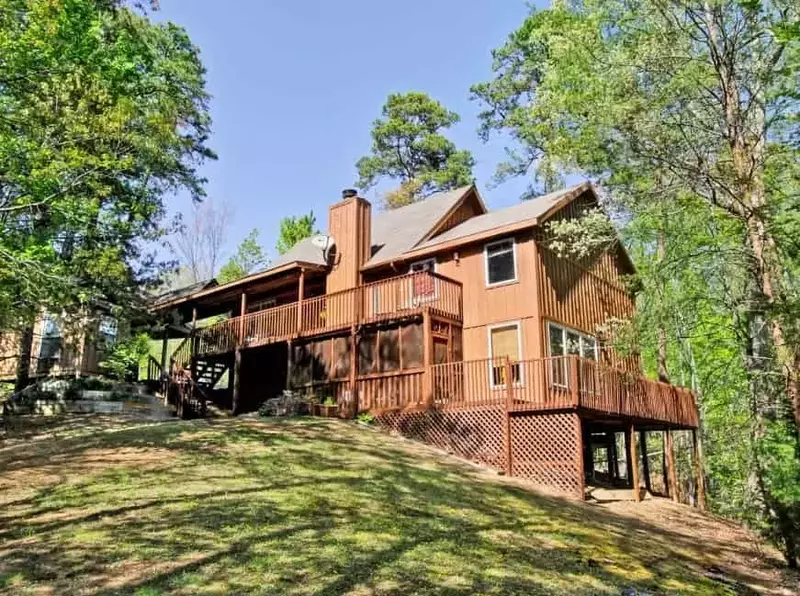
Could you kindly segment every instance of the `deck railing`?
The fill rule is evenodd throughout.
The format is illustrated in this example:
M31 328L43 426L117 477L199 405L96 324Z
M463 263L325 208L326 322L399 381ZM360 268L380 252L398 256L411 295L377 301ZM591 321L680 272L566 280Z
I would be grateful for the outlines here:
M432 403L440 409L504 404L514 411L570 409L580 408L598 413L693 427L698 425L694 396L689 390L650 380L635 374L618 370L591 360L572 356L567 356L515 362L504 359L463 361L431 366Z
M310 335L343 329L353 325L391 319L414 314L426 308L439 315L462 320L462 288L460 283L431 272L418 272L372 283L350 289L279 306L238 317L234 317L197 330L196 335L197 354L207 354L231 351L238 345L259 345L302 335Z

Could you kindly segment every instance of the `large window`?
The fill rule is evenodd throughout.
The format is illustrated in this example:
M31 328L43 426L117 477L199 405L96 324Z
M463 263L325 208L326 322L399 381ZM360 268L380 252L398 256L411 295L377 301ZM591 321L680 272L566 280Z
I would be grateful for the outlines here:
M596 339L592 336L554 323L548 323L548 356L555 357L571 355L577 355L587 359L598 360L598 348ZM553 359L551 363L551 382L558 385L568 386L568 365L566 359Z
M486 285L490 286L513 282L517 280L515 245L513 238L487 244L485 249Z
M521 367L519 362L521 358L521 346L520 327L518 323L511 323L489 327L489 352L491 360L490 365L491 383L493 387L506 385L506 371L504 359L508 358L511 362L512 383L521 383Z

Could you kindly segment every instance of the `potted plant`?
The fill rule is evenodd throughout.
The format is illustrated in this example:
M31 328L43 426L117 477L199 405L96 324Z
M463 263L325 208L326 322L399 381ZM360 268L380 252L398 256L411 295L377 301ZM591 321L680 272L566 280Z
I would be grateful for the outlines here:
M320 402L320 398L316 394L312 394L305 399L306 404L308 413L313 416L317 416L322 415L320 409L321 405Z
M336 400L332 397L328 396L319 406L320 410L320 415L324 417L333 417L337 416L338 412L338 406Z

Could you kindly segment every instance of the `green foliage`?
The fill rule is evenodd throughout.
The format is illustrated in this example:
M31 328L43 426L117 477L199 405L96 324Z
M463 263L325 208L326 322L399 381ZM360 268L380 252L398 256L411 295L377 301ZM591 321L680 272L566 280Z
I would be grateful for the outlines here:
M481 135L501 131L514 141L509 160L498 169L501 176L526 175L541 163L599 179L607 191L605 205L615 211L638 270L639 308L634 334L648 370L666 372L671 380L693 387L699 397L708 465L711 506L718 512L747 521L778 542L790 563L795 563L800 535L800 447L797 430L800 403L793 387L800 361L800 303L797 199L800 188L800 125L796 76L800 65L799 4L786 0L752 3L688 0L665 4L657 1L581 0L553 3L552 8L531 14L494 55L494 79L474 86L473 95L483 103ZM573 244L594 247L598 221L562 225L561 234L583 235Z
M322 405L329 406L336 406L337 404L336 400L331 396L326 396L322 402Z
M585 213L579 220L566 218L550 221L545 224L548 247L559 256L581 259L598 254L616 244L618 238L616 230L608 215L598 208Z
M469 151L456 149L455 144L441 134L441 130L450 128L459 121L459 116L422 92L411 92L403 94L390 94L382 110L382 116L373 123L371 134L372 138L371 154L363 157L356 164L359 174L358 187L367 190L384 178L401 183L401 194L407 195L403 203L398 196L386 201L386 207L393 208L423 198L432 193L472 184L474 159Z
M292 248L296 244L302 240L320 232L316 227L316 219L312 210L309 214L297 217L287 217L282 219L280 223L279 235L276 247L277 252L282 255Z
M152 249L163 236L164 196L184 188L192 197L202 197L204 181L197 171L198 164L214 155L206 144L210 129L204 70L197 50L183 29L170 23L155 24L120 0L1 0L0 11L0 170L4 174L0 202L0 280L0 326L7 328L35 315L43 306L55 311L72 310L97 298L130 308L140 305L140 283L150 283L163 268Z
M266 266L270 262L265 252L258 242L258 229L253 229L250 233L239 245L236 252L222 268L217 276L217 281L221 284L229 283L256 271Z
M122 381L136 379L140 363L150 352L150 340L147 334L143 333L121 340L116 343L110 353L100 364L101 368L112 378Z
M375 419L373 415L367 412L363 412L357 415L357 420L359 423L369 425L373 424Z

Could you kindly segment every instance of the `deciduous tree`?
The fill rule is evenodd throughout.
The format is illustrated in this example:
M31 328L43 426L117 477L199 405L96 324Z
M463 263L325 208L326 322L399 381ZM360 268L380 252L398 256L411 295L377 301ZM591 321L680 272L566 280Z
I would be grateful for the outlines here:
M258 229L253 229L250 233L238 246L236 252L222 268L217 276L217 281L222 284L231 282L257 271L267 265L269 261L265 252L258 241Z
M279 235L276 246L276 250L281 255L285 253L300 241L320 232L316 228L316 219L312 210L309 214L297 217L294 216L283 218L280 223Z
M127 308L139 304L140 284L155 281L161 269L154 247L164 236L165 196L182 189L195 199L203 196L203 178L197 172L198 165L214 155L207 145L210 127L204 69L198 51L183 29L170 23L155 24L125 3L113 0L0 0L0 263L0 329L29 328L32 317L44 307L53 311L76 310L100 298Z

